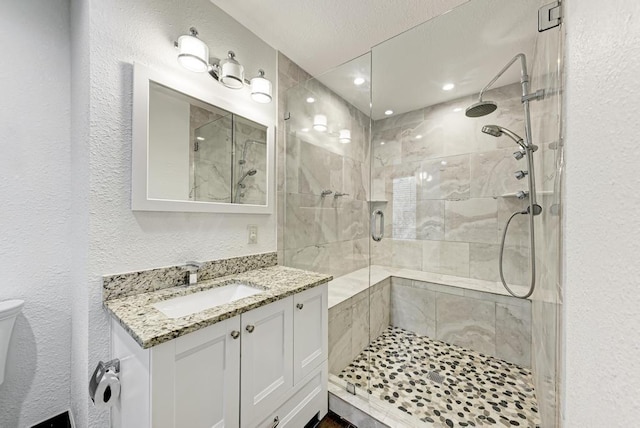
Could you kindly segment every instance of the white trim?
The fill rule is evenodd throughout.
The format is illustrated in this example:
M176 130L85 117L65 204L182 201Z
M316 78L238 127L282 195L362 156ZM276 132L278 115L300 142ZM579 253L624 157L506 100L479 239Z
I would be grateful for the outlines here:
M208 212L221 213L273 214L275 194L275 118L259 110L251 99L247 96L247 103L234 103L222 97L209 88L198 85L187 79L174 75L153 70L139 63L134 63L132 127L132 174L131 207L134 211ZM154 82L206 103L220 108L248 119L266 127L267 161L266 169L267 189L265 205L238 204L192 201L152 199L148 197L148 162L149 82Z

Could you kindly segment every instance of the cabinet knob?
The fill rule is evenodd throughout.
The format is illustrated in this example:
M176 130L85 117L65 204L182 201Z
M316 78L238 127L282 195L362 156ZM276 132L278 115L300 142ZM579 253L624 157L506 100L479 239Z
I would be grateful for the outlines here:
M254 331L255 327L254 325L247 325L246 327L246 331L250 333L252 333Z
M271 428L276 428L279 424L280 420L279 422L279 418L280 417L276 416L273 421L272 426L271 424Z
M240 332L235 330L234 329L231 333L231 337L234 339L238 339L239 335L240 337Z
M302 310L304 306L303 303L298 303L297 305L296 303L296 308L300 310Z

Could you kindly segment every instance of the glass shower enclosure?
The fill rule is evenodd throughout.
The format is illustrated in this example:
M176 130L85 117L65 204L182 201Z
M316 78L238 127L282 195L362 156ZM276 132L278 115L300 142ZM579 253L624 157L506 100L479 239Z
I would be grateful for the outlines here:
M561 135L562 39L560 28L537 32L538 9L545 1L473 0L376 46L370 52L320 76L298 78L285 93L284 172L282 191L282 257L285 265L333 275L329 288L329 363L331 399L348 402L390 426L475 426L504 420L511 425L557 427L560 312L561 308L560 264L563 146ZM467 117L466 108L478 102L479 93L518 52L527 56L531 92L544 91L544 96L531 102L531 141L538 149L530 155L536 168L536 197L543 211L534 217L536 289L528 300L510 296L500 281L500 254L505 281L518 293L529 289L531 239L527 214L516 215L500 245L506 222L513 213L527 211L528 200L526 181L527 162L517 142L507 136L483 132L483 127L493 124L525 138L520 67L510 67L482 97L496 104L496 111L481 117Z

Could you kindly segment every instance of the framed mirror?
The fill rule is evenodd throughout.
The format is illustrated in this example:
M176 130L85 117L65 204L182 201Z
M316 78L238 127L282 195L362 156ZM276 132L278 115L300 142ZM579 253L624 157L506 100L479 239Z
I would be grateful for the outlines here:
M206 84L200 85L190 79L162 74L136 63L134 69L133 146L132 157L132 209L140 211L165 211L269 214L273 211L274 159L274 120L252 105L247 96L247 103L232 102L215 94L214 90L207 90Z

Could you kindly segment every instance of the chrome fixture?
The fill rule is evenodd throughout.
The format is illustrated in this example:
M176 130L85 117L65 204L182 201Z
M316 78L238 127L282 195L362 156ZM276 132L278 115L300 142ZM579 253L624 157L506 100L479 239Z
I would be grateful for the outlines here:
M340 143L347 144L351 142L351 131L348 129L343 129L339 131L338 138Z
M251 87L251 96L254 101L261 103L267 103L271 102L272 98L272 84L269 80L264 77L265 73L264 70L260 69L257 76L251 79L250 83Z
M515 178L519 180L523 179L527 174L528 176L528 171L519 170L514 173Z
M521 160L524 156L526 153L526 151L524 150L520 150L518 151L513 153L514 158L517 160Z
M347 196L350 194L336 191L335 193L334 191L334 199L337 199L338 197Z
M178 50L178 62L185 68L194 72L207 72L209 65L209 50L207 45L203 41L198 38L198 30L191 26L189 35L181 35L175 43L175 46Z
M384 212L378 209L373 212L371 217L370 226L372 239L377 242L379 242L383 239L384 235ZM379 233L376 233L376 227L377 219L379 219L380 229Z
M247 171L247 173L246 171L240 179L237 184L240 185L241 185L244 180L249 176L254 176L257 172L258 171L254 168L252 168Z
M521 76L520 80L522 92L521 101L524 108L524 123L525 135L524 139L508 129L495 125L487 125L482 128L483 133L497 137L505 135L512 139L522 148L512 155L518 160L527 157L528 171L516 171L516 178L521 179L527 176L529 190L517 192L518 199L529 198L529 205L526 210L514 212L507 221L503 232L499 260L499 269L501 282L510 294L519 298L528 298L533 292L535 288L536 265L535 254L535 240L534 217L542 212L542 207L537 204L536 196L534 166L532 154L538 149L532 142L530 111L529 101L544 99L545 91L540 90L530 94L529 78L527 71L526 57L522 52L513 57L479 93L478 102L467 108L465 113L467 117L474 118L484 116L493 112L497 109L497 102L483 100L483 95L516 61L520 60ZM505 240L509 226L513 218L518 215L529 215L530 245L530 283L528 293L519 296L510 289L504 278L503 267L503 260Z
M322 196L323 198L327 196L332 194L333 192L333 191L326 189L327 190L322 190L321 194L321 198Z
M189 261L184 264L186 268L189 273L189 278L188 285L192 285L197 283L197 276L199 271L203 264L201 262L193 261Z
M228 55L226 59L221 60L217 66L213 65L208 72L221 83L225 86L232 89L241 89L244 85L245 80L244 77L244 68L235 58L235 53L232 51L228 51Z
M326 132L328 129L328 125L327 116L322 114L317 114L314 116L313 123L313 129L319 132Z
M230 202L237 202L238 199L245 196L244 192L239 192L240 189L245 189L247 185L243 183L246 178L250 176L253 176L257 174L257 170L255 168L251 168L243 174L236 184L236 188L235 197L232 196L232 201Z
M226 58L216 62L210 60L208 47L202 40L198 38L198 32L195 27L191 27L188 35L181 35L173 45L178 49L178 61L182 66L188 70L196 72L207 72L217 81L226 87L233 89L241 89L246 85L251 86L251 96L254 101L261 103L269 103L272 99L272 85L270 81L264 77L265 73L264 70L260 69L257 76L251 79L251 81L245 79L244 74L244 68L237 60L234 51L228 51Z

